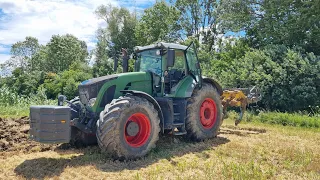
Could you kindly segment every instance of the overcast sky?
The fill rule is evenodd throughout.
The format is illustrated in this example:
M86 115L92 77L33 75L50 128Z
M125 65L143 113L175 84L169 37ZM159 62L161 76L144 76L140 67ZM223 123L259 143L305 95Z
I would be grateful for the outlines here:
M41 44L47 43L50 39L52 35L58 34L62 35L68 33L72 34L82 40L86 41L89 49L93 48L95 44L95 32L99 26L103 25L102 21L97 19L93 12L99 5L104 4L106 5L110 3L116 6L126 7L131 10L135 8L141 10L151 6L154 4L155 0L0 0L0 64L10 58L10 48L13 43L24 40L26 36L32 36L37 38Z

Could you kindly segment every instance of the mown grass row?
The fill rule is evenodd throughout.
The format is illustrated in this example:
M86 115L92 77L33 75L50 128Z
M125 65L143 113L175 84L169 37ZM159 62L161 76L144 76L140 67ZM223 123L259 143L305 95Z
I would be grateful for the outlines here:
M248 112L246 112L244 116L243 121L248 122L257 122L271 124L275 124L285 126L301 127L310 128L320 128L320 115L318 114L311 116L300 113L286 113L276 112L262 111L261 113L255 114ZM229 115L231 119L236 119L239 115L234 112L230 112Z

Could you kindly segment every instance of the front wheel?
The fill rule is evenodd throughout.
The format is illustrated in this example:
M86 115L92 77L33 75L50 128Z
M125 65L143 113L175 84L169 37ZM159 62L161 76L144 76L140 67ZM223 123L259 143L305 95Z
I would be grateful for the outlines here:
M95 134L88 134L82 131L76 127L72 126L71 127L71 139L69 143L72 146L78 148L87 147L85 146L97 144ZM81 110L81 106L83 106L80 101L79 97L77 97L69 101L72 103L76 106L78 107L77 111L71 111L71 118L72 120L77 119L79 120L79 117L84 115L80 112ZM70 105L69 106L70 108Z
M98 141L98 143L103 152L106 152L110 154L115 158L126 159L134 159L146 155L153 147L154 149L156 143L159 138L160 126L160 120L157 112L152 104L147 99L129 95L113 100L110 104L106 105L105 110L100 113L100 117L97 123L97 130L96 134Z
M186 129L190 138L197 141L217 136L222 120L222 106L221 101L216 89L210 84L204 83L201 89L194 91L191 98L189 100L187 108Z

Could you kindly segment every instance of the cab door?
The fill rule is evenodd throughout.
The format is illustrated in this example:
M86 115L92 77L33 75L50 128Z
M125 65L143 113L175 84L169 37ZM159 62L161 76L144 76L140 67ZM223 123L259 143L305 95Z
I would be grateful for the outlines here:
M194 43L192 42L188 47L186 50L186 56L188 67L188 73L191 74L197 83L198 83L199 87L202 87L202 80L200 64L198 60L196 49Z

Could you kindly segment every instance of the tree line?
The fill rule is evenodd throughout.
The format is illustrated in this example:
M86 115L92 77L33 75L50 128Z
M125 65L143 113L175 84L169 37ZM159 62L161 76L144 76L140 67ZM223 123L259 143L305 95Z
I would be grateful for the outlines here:
M320 2L316 1L294 0L272 0L268 1L260 0L171 0L170 2L158 1L150 8L145 9L143 13L109 5L101 5L95 11L96 17L104 21L107 27L100 27L96 32L96 45L92 51L88 52L86 43L71 34L61 35L54 35L46 45L40 45L36 37L27 37L11 46L11 58L1 66L2 74L8 72L9 74L0 78L0 86L5 87L22 96L29 96L36 93L39 89L44 90L48 98L55 99L58 94L64 94L71 98L77 95L77 87L80 82L87 79L113 73L113 60L120 60L121 48L126 48L131 53L134 47L146 45L160 41L181 43L187 45L194 41L198 49L198 56L201 63L204 75L217 79L225 88L232 87L248 87L256 85L260 88L264 96L259 106L269 110L290 111L304 111L320 104ZM224 40L220 35L233 34L235 31L242 35ZM117 72L121 72L121 60ZM89 63L93 58L93 64Z

